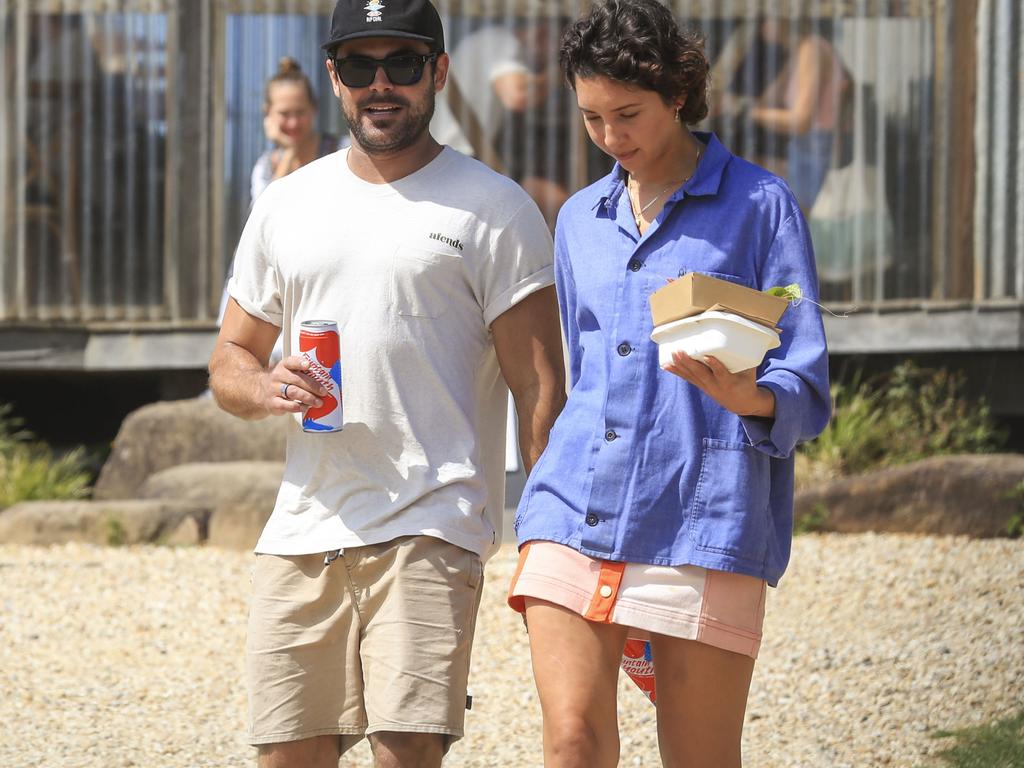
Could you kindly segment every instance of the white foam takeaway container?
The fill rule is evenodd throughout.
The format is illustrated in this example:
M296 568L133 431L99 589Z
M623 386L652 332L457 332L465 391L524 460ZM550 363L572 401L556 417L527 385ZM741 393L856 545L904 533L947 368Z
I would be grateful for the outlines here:
M682 351L700 361L706 356L714 356L731 372L736 373L759 365L768 351L779 346L781 342L777 331L732 313L711 310L700 314L656 326L650 336L659 346L659 366L671 364L673 352Z

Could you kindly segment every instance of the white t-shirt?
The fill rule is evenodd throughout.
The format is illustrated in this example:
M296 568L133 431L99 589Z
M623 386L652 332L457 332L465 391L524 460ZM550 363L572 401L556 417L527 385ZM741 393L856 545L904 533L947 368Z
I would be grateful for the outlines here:
M271 184L255 203L240 240L228 291L250 315L282 327L285 355L296 353L300 320L335 319L340 329L344 430L333 433L306 433L297 415L289 420L285 474L274 509L255 551L283 555L306 554L387 541L402 535L430 534L487 558L499 544L504 500L504 464L507 388L499 370L489 328L493 320L526 296L553 283L551 236L537 207L517 184L448 147L424 168L392 184L372 184L358 178L348 169L346 149L316 161Z

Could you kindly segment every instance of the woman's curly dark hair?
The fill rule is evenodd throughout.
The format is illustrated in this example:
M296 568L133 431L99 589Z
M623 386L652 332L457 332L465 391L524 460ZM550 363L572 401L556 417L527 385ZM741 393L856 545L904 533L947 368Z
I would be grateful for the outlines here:
M708 114L707 95L709 67L702 36L681 30L671 12L655 0L598 0L589 13L570 26L561 40L560 61L570 86L575 88L576 78L603 77L655 91L669 104L681 97L686 97L679 119L686 124L698 123Z

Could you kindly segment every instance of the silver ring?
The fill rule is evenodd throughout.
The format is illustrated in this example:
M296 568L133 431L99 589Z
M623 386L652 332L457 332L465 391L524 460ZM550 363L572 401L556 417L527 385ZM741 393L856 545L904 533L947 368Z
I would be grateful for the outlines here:
M289 399L287 394L287 390L290 385L289 383L285 383L281 385L281 396L285 399Z

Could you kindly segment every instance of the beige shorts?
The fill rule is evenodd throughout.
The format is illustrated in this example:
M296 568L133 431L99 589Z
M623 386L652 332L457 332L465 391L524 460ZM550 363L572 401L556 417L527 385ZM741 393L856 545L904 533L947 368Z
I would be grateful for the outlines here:
M462 736L473 634L483 581L481 561L476 554L430 536L413 536L381 544L346 549L327 566L324 554L293 556L258 555L254 569L246 655L250 714L249 743L256 745L292 741L323 735L340 735L343 753L366 735L379 731L445 734L445 748Z

